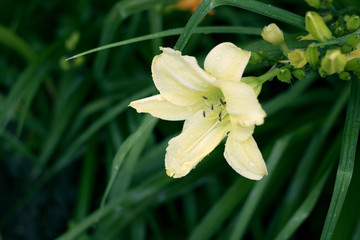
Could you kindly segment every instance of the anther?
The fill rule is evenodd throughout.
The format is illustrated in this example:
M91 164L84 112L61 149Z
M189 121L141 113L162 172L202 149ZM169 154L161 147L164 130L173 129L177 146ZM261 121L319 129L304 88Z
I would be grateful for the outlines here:
M220 101L221 105L225 105L226 101L225 103L220 97Z
M209 99L205 96L203 96L201 97L205 100Z
M211 104L210 109L213 110L214 110L214 108L213 104Z
M219 118L217 119L221 122L222 121L221 114L223 112L220 111L218 115Z
M205 111L203 111L203 112L203 116L205 119L206 115Z

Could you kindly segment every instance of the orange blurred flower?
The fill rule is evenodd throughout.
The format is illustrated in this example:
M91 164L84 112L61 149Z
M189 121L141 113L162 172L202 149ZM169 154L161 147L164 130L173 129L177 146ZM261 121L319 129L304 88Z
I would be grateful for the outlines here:
M175 8L177 8L178 10L187 11L191 11L189 12L194 13L200 4L201 4L202 0L180 0L175 4ZM214 14L214 10L212 10L208 13L212 15Z

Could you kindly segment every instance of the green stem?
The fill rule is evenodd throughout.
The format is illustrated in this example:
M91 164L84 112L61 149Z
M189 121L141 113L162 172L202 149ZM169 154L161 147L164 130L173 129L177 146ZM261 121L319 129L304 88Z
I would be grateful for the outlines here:
M267 81L272 79L278 74L279 70L279 68L273 68L269 70L269 71L262 75L258 77L261 81L261 84L265 83Z
M285 57L288 57L289 49L286 44L285 41L284 43L280 45L281 52L283 53Z

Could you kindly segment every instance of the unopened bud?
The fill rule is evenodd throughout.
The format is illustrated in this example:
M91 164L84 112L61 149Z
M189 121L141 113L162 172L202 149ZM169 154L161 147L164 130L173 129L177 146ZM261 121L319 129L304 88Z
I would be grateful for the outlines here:
M359 59L360 57L360 49L356 49L358 50L355 50L347 54L346 55L346 60L349 61L353 59Z
M313 7L318 9L319 7L320 9L321 5L320 0L305 0L309 5Z
M288 59L290 60L290 64L296 68L300 68L304 67L307 62L305 54L305 51L304 51L300 49L296 49L294 50L288 54Z
M345 42L343 46L342 47L342 52L344 53L348 53L352 51L353 49L357 47L357 46L360 42L360 35L356 34L351 36L345 41Z
M319 63L319 59L320 53L317 48L318 47L313 47L309 46L305 52L306 58L308 62L313 69L317 68L317 67Z
M303 80L304 79L306 75L305 70L301 69L295 69L292 73L292 74L295 78L299 80Z
M320 76L320 77L325 78L327 75L325 71L321 68L320 67L318 71Z
M329 8L332 1L333 0L321 0L323 1L317 0L305 0L309 5L313 7L318 9L321 8Z
M343 71L345 67L347 61L345 55L341 53L342 52L338 49L334 49L332 50L328 50L325 55L321 62L321 69L329 75L336 73L339 73Z
M332 39L332 35L329 29L326 25L323 19L320 15L315 12L311 11L310 11L306 13L305 20L305 25L306 29L314 38L315 39L320 42L324 42Z
M284 43L284 36L282 30L275 24L273 23L269 25L264 27L262 32L261 35L265 41L266 41L274 45L275 46L279 46Z
M280 68L279 73L278 71L277 77L281 82L290 83L291 77L291 73L289 69L285 67L281 67L283 68Z
M351 80L351 76L350 73L346 72L342 72L339 74L339 78L342 80Z
M357 59L353 59L347 62L345 68L346 71L356 71L360 69L360 58L355 58Z
M356 15L352 15L348 20L346 23L346 28L351 32L355 31L356 30L360 27L360 17Z
M337 36L342 36L344 33L344 27L342 26L337 26L339 27L335 28L335 31L334 31Z

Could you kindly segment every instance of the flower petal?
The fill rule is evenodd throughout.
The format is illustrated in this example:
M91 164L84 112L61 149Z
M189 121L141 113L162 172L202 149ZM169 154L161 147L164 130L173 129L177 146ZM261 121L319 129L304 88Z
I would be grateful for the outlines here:
M216 119L208 120L202 116L202 111L198 111L193 116L186 120L182 133L176 137L170 140L165 159L165 166L168 175L175 178L179 178L186 175L207 155L219 144L229 130L231 125L230 122L220 122Z
M263 124L266 114L258 101L255 93L253 89L248 85L244 83L240 82L221 82L220 86L223 93L225 97L227 111L230 115L231 121L234 124L239 124L243 126L259 125Z
M153 116L159 118L166 120L184 120L188 118L200 109L203 106L200 104L196 104L192 106L179 106L175 105L168 101L163 97L159 94L157 95L142 99L131 102L129 105L137 110L137 112L142 113L142 112L149 113Z
M227 42L218 45L211 50L207 56L205 60L204 65L205 70L218 79L218 81L228 81L239 82L243 74L245 68L250 58L251 54L250 52L241 49L237 47L234 44Z
M265 175L267 175L267 170L266 165L263 159L260 151L255 141L252 136L245 141L240 142L236 140L235 132L231 132L228 137L225 147L224 157L232 168L237 172L243 176L247 178L255 180L259 180Z
M255 125L245 126L243 126L239 124L232 124L232 128L231 132L233 132L234 137L236 141L241 142L246 140L252 135L254 131Z
M155 85L163 97L174 104L181 106L189 106L194 104L201 100L204 95L215 88L211 83L216 81L213 77L200 68L195 58L188 56L182 56L181 53L170 48L160 48L164 52L154 58L152 64L152 74Z

